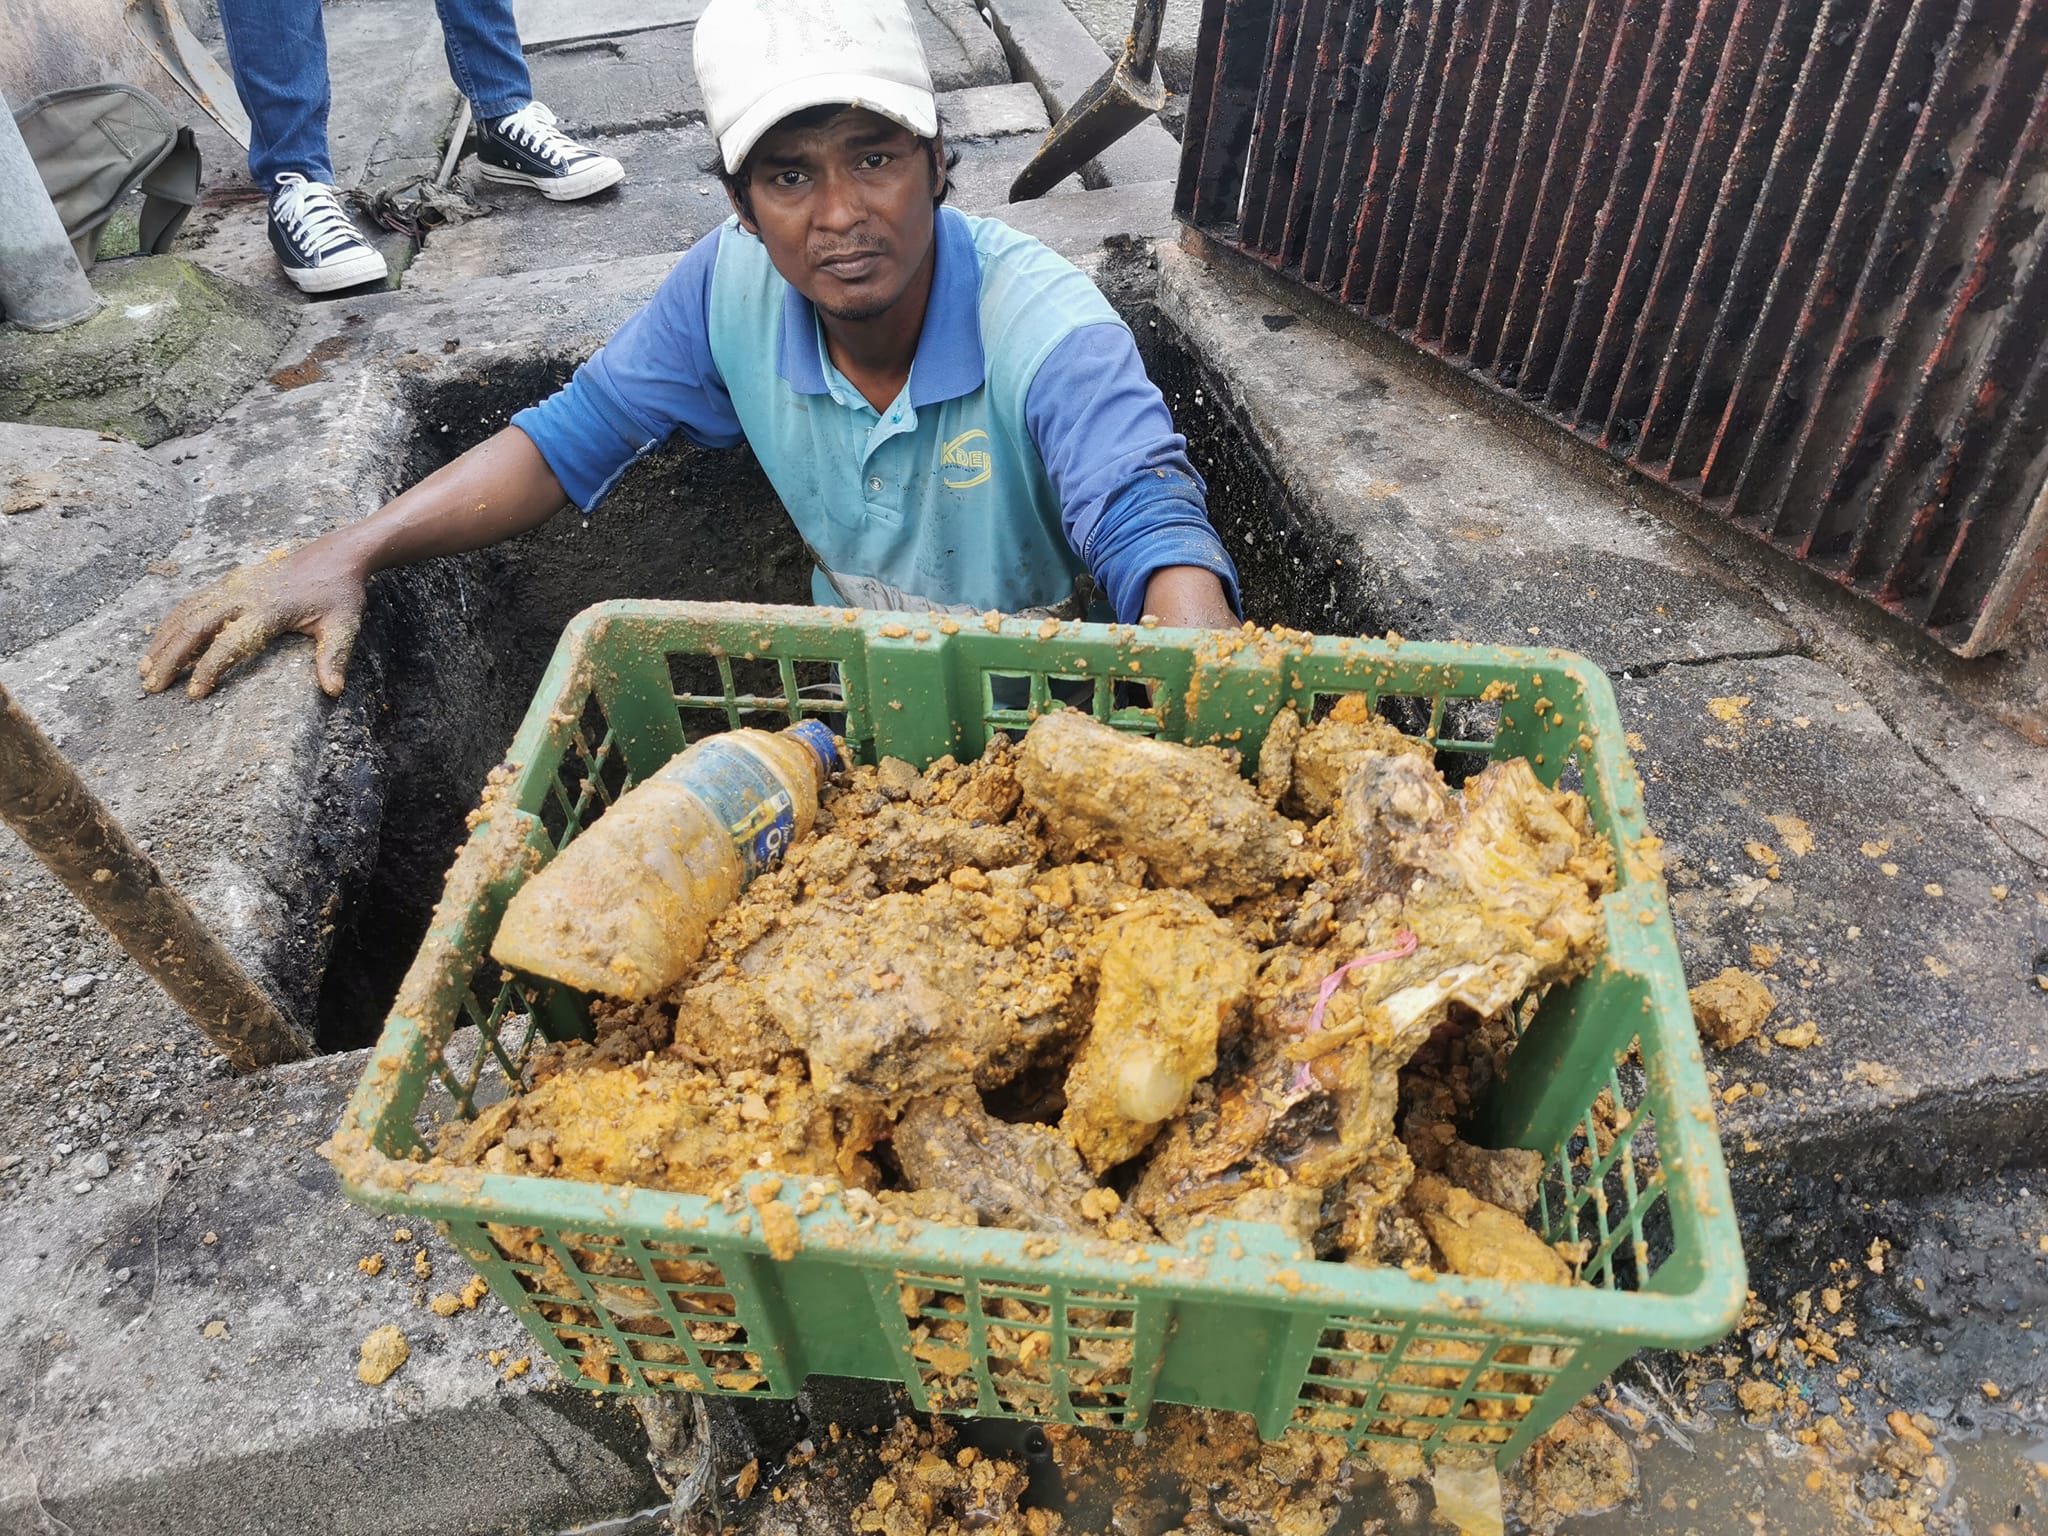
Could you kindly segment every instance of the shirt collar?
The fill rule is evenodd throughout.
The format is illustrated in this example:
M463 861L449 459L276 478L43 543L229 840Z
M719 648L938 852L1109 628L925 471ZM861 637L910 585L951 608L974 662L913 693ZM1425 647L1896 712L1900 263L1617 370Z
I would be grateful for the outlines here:
M985 359L979 326L980 265L968 221L956 210L940 206L935 215L935 256L933 281L909 383L910 404L916 408L963 396L981 387L985 380ZM798 394L821 395L830 393L823 369L824 348L814 307L793 285L785 284L778 348L777 372Z

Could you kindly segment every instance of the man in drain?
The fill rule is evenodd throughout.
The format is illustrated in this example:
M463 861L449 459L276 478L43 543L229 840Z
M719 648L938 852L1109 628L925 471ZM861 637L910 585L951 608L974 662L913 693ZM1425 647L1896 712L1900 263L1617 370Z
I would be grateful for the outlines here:
M557 393L359 523L329 533L284 557L245 565L178 606L158 628L140 670L154 692L190 669L190 695L204 698L228 670L289 631L312 637L319 686L339 695L371 574L416 560L480 548L536 527L568 502L593 510L632 463L679 433L706 448L749 443L816 560L814 601L878 609L978 611L1223 627L1237 623L1236 571L1205 516L1204 487L1122 320L1081 272L1026 235L944 206L948 167L928 70L906 0L711 0L696 28L694 59L734 216L687 252L653 298Z

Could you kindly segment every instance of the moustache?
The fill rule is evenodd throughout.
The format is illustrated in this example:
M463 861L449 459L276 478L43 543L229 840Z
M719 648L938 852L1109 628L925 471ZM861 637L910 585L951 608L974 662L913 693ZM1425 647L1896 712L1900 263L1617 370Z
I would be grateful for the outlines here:
M825 250L814 250L810 259L814 265L822 265L829 262L871 256L886 255L888 247L884 244L877 243L857 246L842 247Z

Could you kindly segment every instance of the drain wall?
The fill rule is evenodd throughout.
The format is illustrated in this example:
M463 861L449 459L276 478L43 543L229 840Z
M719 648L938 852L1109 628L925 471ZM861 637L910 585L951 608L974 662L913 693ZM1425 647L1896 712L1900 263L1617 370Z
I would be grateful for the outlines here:
M1973 656L1994 647L2042 564L2048 510L2048 0L1206 0L1177 199L1179 215L1210 236L1345 303Z

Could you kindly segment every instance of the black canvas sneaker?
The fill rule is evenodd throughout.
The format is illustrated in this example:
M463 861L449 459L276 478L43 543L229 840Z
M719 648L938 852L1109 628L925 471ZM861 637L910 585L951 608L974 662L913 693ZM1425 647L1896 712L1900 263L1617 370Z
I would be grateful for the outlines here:
M362 237L331 185L310 181L296 173L280 174L268 209L268 236L288 278L306 293L324 293L384 280L388 271L384 257Z
M554 114L542 104L533 101L515 113L492 121L478 120L478 162L483 176L488 180L521 184L534 188L551 200L578 200L614 185L624 178L624 169L617 160L580 145L559 130Z

